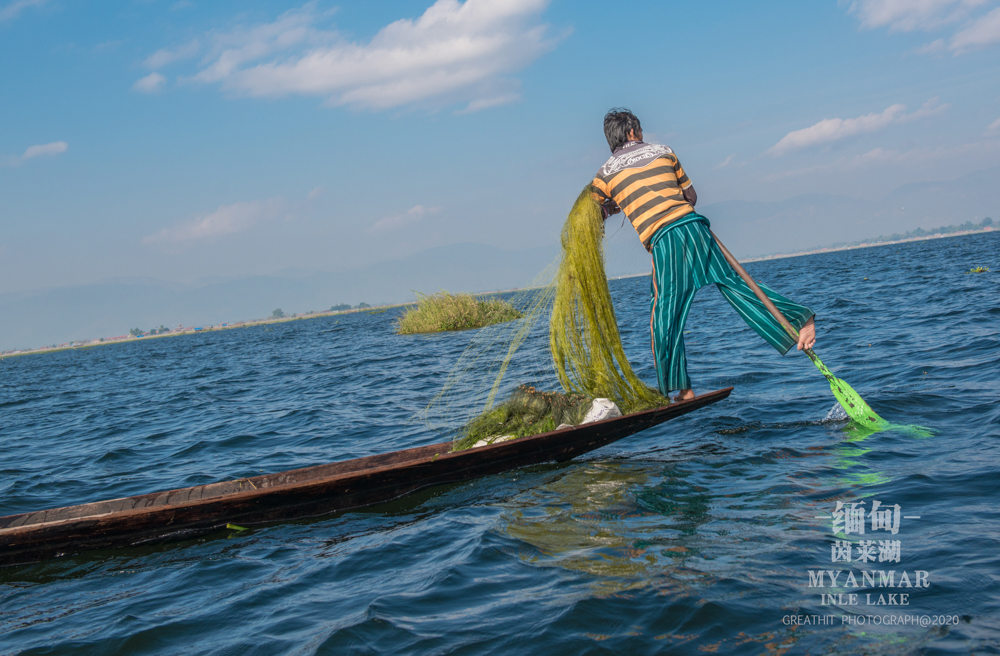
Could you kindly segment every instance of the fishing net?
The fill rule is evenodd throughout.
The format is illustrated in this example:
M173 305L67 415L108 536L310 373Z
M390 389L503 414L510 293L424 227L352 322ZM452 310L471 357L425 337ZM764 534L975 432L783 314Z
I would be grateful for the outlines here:
M566 220L561 237L563 256L557 273L555 298L550 323L550 346L557 375L565 391L595 398L602 397L614 400L625 413L666 405L670 401L635 375L624 353L605 272L603 246L603 220L599 204L595 201L588 186L578 197Z
M849 384L833 375L811 349L806 349L806 353L830 384L832 393L851 422L845 429L852 441L860 441L874 434L886 431L893 431L917 438L927 438L935 435L935 430L917 425L906 425L890 422L880 417Z
M565 222L561 235L562 255L532 282L531 288L511 295L507 300L524 316L519 320L477 330L450 373L442 389L421 415L430 428L450 432L457 450L502 436L520 437L553 430L562 423L578 424L595 398L609 398L625 413L666 405L670 401L640 380L631 369L622 346L605 271L603 244L603 222L599 204L592 198L589 185L578 197ZM515 366L520 378L515 386L503 382L511 366ZM541 390L547 384L562 386L563 392ZM544 334L545 318L549 318L547 345ZM530 337L529 347L521 350Z
M869 428L878 428L888 423L876 414L854 389L844 381L834 376L811 349L806 349L806 353L830 384L832 393L850 418L859 425Z
M593 399L582 395L538 390L529 385L519 385L505 402L473 419L464 429L454 445L454 450L460 450L483 444L490 444L498 439L523 437L551 431L563 424L575 425L580 423L591 407Z
M544 321L550 313L555 292L555 272L558 266L558 261L550 264L523 290L502 295L521 315L520 319L490 326L448 338L467 337L467 343L448 374L443 386L419 416L430 429L448 435L458 444L464 442L475 419L488 416L496 408L498 399L506 399L514 386L504 379L511 366L516 370L518 382L557 385L547 350L544 346Z

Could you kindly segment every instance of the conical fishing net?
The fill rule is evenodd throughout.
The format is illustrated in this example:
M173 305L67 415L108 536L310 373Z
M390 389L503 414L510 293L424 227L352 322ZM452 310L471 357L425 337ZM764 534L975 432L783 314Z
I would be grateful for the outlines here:
M853 388L844 381L834 376L811 349L806 349L806 353L830 384L832 393L851 419L858 424L871 428L876 428L888 423L878 416Z
M603 246L603 222L600 207L587 187L578 197L565 222L561 237L563 254L556 280L556 292L550 323L550 346L557 375L565 391L595 398L602 397L614 400L625 413L666 405L670 401L635 375L624 353L605 272Z
M558 262L553 262L524 290L504 294L505 299L522 314L520 319L458 334L454 337L469 335L467 344L448 374L443 387L419 415L432 430L449 434L458 443L467 437L473 420L487 416L494 410L498 398L505 399L517 384L551 381L552 386L556 384L551 365L551 359L544 345L544 321L551 309L555 290L554 277ZM505 380L505 376L513 364L520 380L513 383ZM521 349L527 341L529 347Z
M533 281L531 288L512 295L507 300L524 315L522 319L477 330L436 397L421 415L431 428L451 432L457 450L501 436L520 437L555 429L560 423L577 424L595 397L611 398L624 413L666 405L670 401L640 380L630 367L621 342L604 267L603 222L599 205L591 195L589 186L577 197L562 230L562 255ZM536 389L539 382L559 381L565 393ZM504 376L514 362L521 380L504 384ZM544 349L543 318L549 318L548 349ZM529 353L518 352L531 336Z
M886 421L877 414L871 408L849 384L833 375L811 349L805 349L806 353L830 384L832 393L851 421L844 429L849 436L849 441L861 441L879 432L892 431L917 438L928 438L935 436L935 430L917 425L904 425Z

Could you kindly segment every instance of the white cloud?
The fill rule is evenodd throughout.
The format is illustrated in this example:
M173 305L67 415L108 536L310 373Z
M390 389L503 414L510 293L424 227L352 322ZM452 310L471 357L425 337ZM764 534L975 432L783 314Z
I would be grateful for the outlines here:
M285 201L279 197L266 200L235 203L221 206L213 212L162 230L143 239L143 243L179 243L203 241L245 231L261 222L274 219L281 215L285 208Z
M438 103L466 102L465 113L518 100L517 81L509 78L555 45L538 19L550 0L437 0L417 19L401 19L384 27L368 42L349 42L333 31L322 30L316 26L324 17L310 4L282 15L275 22L206 35L210 49L191 81L220 85L225 90L250 97L278 97L296 95L325 97L330 106L348 105L378 110L422 102Z
M324 192L323 186L318 186L313 189L307 194L307 200L310 201L320 197Z
M157 93L162 89L166 82L166 77L156 72L154 72L142 78L141 78L134 83L132 89L144 93Z
M381 219L368 228L369 233L384 233L423 220L426 216L434 214L440 211L440 207L435 207L427 208L421 205L416 205L402 214L388 217Z
M719 169L724 168L728 166L732 163L736 156L735 154L731 154L714 168Z
M764 177L765 181L775 181L821 173L834 172L841 172L851 169L863 169L871 165L912 161L919 155L917 151L902 153L877 147L865 153L851 157L840 157L834 160L797 169L776 172Z
M986 132L987 135L1000 134L1000 118L989 125Z
M25 9L32 7L38 7L44 5L47 0L15 0L0 9L0 22L14 19Z
M938 103L938 98L932 98L923 105L921 109L909 114L905 114L905 105L895 104L887 108L882 113L873 113L855 118L844 119L838 118L824 119L809 127L790 132L767 151L770 155L779 156L795 150L828 143L860 134L879 131L894 123L907 122L939 114L947 110L951 105Z
M880 147L876 147L870 151L856 156L851 160L851 164L855 166L862 166L870 163L879 162L884 162L899 161L902 155L897 151L884 149Z
M24 161L37 157L55 155L65 152L68 148L68 143L64 141L59 141L41 145L35 145L28 147L20 159Z
M906 151L887 150L879 147L862 154L851 157L844 156L799 169L780 171L764 176L763 180L770 182L816 174L840 173L849 169L861 171L870 167L879 167L887 169L890 164L901 169L932 164L939 166L942 161L957 158L965 159L974 158L990 162L995 161L1000 145L997 141L988 139L945 146L930 148L925 145Z
M489 98L480 99L471 101L465 108L455 113L466 114L501 105L519 101L523 98L520 93L508 93Z
M949 104L939 104L939 97L933 97L924 103L920 109L912 113L901 116L899 122L908 122L918 120L931 116L940 115L952 106Z
M118 50L125 42L125 40L118 39L120 40L109 40L96 45L93 49L96 52L109 52Z
M936 54L945 51L947 47L943 39L937 39L914 50L918 54Z
M197 54L200 48L200 43L195 40L173 49L161 49L155 52L142 62L145 66L152 69L161 68L176 61L192 58Z
M857 15L863 28L888 27L890 31L932 30L946 24L953 23L967 17L973 9L986 4L988 0L851 0L848 11ZM939 38L917 49L918 54L936 54L948 50L957 55L976 49L1000 43L1000 7L970 20L948 40Z
M826 143L862 133L873 132L884 128L898 120L905 109L905 105L895 104L878 114L874 113L855 118L845 119L836 118L830 119L824 119L809 127L788 133L767 151L773 155L781 155L791 151L815 145Z
M980 17L954 35L948 47L957 54L961 54L970 50L1000 43L1000 7Z
M276 53L296 48L315 48L329 44L337 39L337 33L316 29L312 25L323 17L314 11L314 3L310 3L301 9L287 11L274 22L247 28L242 27L229 32L213 32L206 36L211 50L202 62L203 69L192 78L197 81L207 83L224 83L241 71L240 67L251 62L272 56Z
M857 15L863 28L888 27L890 31L902 31L927 30L959 20L971 9L984 4L985 0L851 0L849 7L849 12Z

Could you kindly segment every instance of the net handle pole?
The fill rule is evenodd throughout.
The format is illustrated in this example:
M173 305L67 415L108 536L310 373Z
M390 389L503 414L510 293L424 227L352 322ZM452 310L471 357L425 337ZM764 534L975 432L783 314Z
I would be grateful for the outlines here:
M750 288L771 314L788 333L791 336L798 342L799 333L790 323L730 252L722 243L714 233L710 231L714 240L719 247L725 258L730 265Z
M788 334L798 341L799 333L790 323L761 289L736 259L722 243L714 233L710 231L713 238L727 261L731 266L751 289L772 315L782 326ZM830 381L834 380L832 375L810 347L803 350L811 360Z

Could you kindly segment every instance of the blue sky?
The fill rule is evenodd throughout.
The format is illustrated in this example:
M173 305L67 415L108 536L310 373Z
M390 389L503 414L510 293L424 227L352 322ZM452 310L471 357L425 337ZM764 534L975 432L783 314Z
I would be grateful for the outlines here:
M600 123L608 107L626 105L641 117L648 140L673 146L699 191L701 206L728 200L782 200L815 191L878 200L903 183L949 180L1000 164L1000 3L995 0L870 0L815 2L590 2L562 0L468 0L286 3L264 2L0 0L0 293L140 276L183 282L221 276L354 268L447 244L477 242L514 250L555 243L567 208L608 154ZM802 246L814 245L804 222Z

